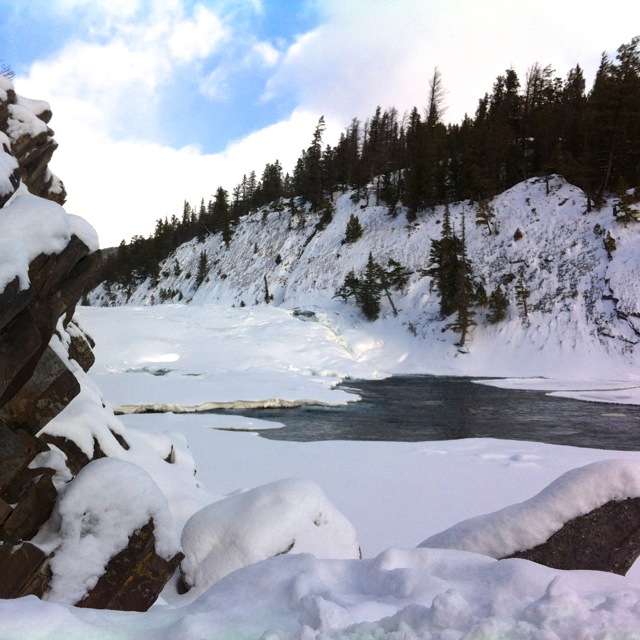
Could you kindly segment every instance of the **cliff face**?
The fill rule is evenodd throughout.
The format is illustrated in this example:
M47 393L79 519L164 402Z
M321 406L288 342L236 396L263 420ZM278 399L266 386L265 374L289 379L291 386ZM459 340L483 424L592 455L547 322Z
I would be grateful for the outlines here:
M488 321L488 304L479 302L473 307L474 323L469 336L469 345L490 344L499 349L513 351L515 345L533 345L551 361L560 349L591 343L595 353L633 354L640 339L640 284L636 275L640 265L637 247L640 190L625 213L616 197L591 210L584 192L557 175L528 179L494 198L490 204L493 217L484 224L478 202L452 203L449 207L451 225L459 235L464 228L466 254L471 265L474 287L482 287L488 296L500 286L508 301L504 320L494 325ZM401 210L392 218L385 203L354 201L351 192L336 196L331 222L320 225L320 213L293 214L288 206L266 208L240 218L228 247L219 233L183 244L160 265L158 279L149 278L131 286L103 283L88 296L94 305L155 304L166 302L214 303L228 306L263 304L267 297L273 305L292 307L312 305L327 309L336 305L335 293L352 271L360 278L365 272L369 254L383 267L392 259L399 262L409 274L405 287L390 290L398 318L386 296L381 296L381 317L404 324L417 337L437 345L446 337L457 342L455 332L446 330L452 319L441 317L440 294L428 271L432 241L441 237L445 212L442 206L423 212L410 224ZM364 232L355 242L345 242L346 229L352 216L357 216ZM199 265L204 255L208 269L206 277L198 279ZM519 291L527 291L526 312ZM458 350L451 348L451 357L456 359Z
M60 541L65 522L60 513L60 501L82 469L109 449L94 438L92 450L84 451L81 445L87 434L47 433L48 425L64 423L70 403L81 393L83 373L93 364L92 341L73 320L75 306L90 277L94 276L101 262L95 232L85 221L64 212L65 191L62 183L47 167L57 145L48 124L52 114L46 103L18 97L10 80L0 75L0 597L7 598L33 594L46 597L64 567L52 560L62 556ZM154 517L131 528L128 544L113 550L112 557L94 587L85 593L81 588L76 605L133 609L148 609L181 558L174 552L161 557L154 550ZM112 434L117 446L124 450L128 446L122 434ZM47 531L48 544L42 544L43 530Z

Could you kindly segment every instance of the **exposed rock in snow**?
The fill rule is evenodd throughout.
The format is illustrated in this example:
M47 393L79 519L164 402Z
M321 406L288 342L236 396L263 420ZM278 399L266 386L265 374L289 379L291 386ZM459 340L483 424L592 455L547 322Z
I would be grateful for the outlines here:
M510 557L527 559L554 568L570 570L590 570L607 571L625 576L640 554L640 498L629 498L624 500L612 500L588 513L570 520L545 542L530 549L514 553Z
M618 460L604 460L575 469L563 475L531 499L496 512L461 522L447 530L430 537L418 546L424 547L456 549L477 552L497 559L515 555L543 561L543 554L522 553L544 544L568 523L610 503L640 498L640 466L636 461ZM549 563L560 568L602 569L625 573L640 552L639 544L632 540L629 548L627 538L631 535L638 537L637 516L626 522L627 518L623 512L617 512L617 517L621 518L619 535L622 539L601 540L602 532L583 531L582 540L583 550L571 550L572 556L560 557L557 564ZM584 520L584 527L594 527L598 519ZM577 561L581 558L585 566L565 566L573 560ZM597 558L598 554L604 555L606 546L610 546L610 558ZM597 547L587 548L593 535ZM549 556L554 556L554 551L550 550Z
M55 602L77 603L84 599L98 583L112 557L129 546L129 537L152 521L155 540L155 552L166 560L171 560L180 552L166 498L149 475L136 465L120 460L106 458L91 462L82 469L60 497L47 528L35 539L36 543L55 552L50 563L53 576L45 598ZM115 586L120 589L126 584L126 580ZM162 585L173 571L163 577Z

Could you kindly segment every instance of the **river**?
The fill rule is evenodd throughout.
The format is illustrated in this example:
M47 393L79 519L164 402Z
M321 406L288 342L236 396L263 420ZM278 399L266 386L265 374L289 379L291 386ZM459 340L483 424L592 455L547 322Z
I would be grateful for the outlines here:
M260 431L260 435L267 438L296 441L350 440L427 441L479 437L524 440L605 449L640 450L640 406L607 404L552 397L541 391L507 390L475 383L470 378L420 375L395 377L373 381L347 381L342 387L361 396L361 401L338 407L311 406L293 409L261 409L252 414L259 418L285 423L283 428Z

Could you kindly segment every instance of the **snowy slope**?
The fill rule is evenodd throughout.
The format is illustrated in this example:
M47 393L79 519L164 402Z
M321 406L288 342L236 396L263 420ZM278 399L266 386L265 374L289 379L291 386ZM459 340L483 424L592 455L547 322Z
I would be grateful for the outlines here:
M507 320L493 327L486 322L486 310L477 309L470 344L475 352L485 350L497 359L526 345L528 353L542 349L546 358L578 349L586 361L604 353L631 354L640 337L640 285L634 276L640 265L634 246L639 230L635 223L624 224L614 218L611 202L588 213L586 194L559 176L529 179L498 196L491 202L495 212L491 235L485 225L476 225L477 203L463 202L451 206L451 220L458 234L465 219L467 245L475 281L490 293L502 282L511 303ZM155 304L162 302L216 303L229 306L264 304L266 283L274 305L292 308L311 305L325 310L341 308L342 303L332 298L349 270L362 273L370 251L377 262L384 265L391 257L414 272L403 292L394 294L395 305L402 311L396 322L421 338L454 346L456 335L441 332L448 322L440 318L437 293L430 278L420 271L429 265L430 240L440 237L444 207L420 214L416 222L408 224L402 210L396 218L388 216L386 206L365 206L364 200L355 204L348 193L336 197L334 220L323 230L316 230L319 215L292 216L287 206L276 210L264 209L242 218L227 249L218 233L200 243L196 239L182 246L163 263L161 280L154 285L148 280L133 291L96 289L90 296L91 304ZM354 244L343 244L346 225L351 214L357 215L365 232ZM530 293L527 318L517 307L515 289L518 281L524 282ZM211 272L198 289L194 283L201 251L207 254ZM618 247L608 254L603 243L609 232ZM392 317L390 304L383 299L382 322ZM455 357L457 350L451 347L447 353Z

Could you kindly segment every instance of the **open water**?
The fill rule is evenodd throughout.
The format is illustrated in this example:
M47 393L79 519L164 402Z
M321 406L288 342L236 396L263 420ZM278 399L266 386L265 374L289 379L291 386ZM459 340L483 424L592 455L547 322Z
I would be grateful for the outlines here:
M394 377L376 381L347 381L342 388L352 389L361 396L362 401L339 407L320 407L314 406L292 409L264 409L255 411L255 417L285 423L284 428L261 431L262 437L296 441L349 440L427 441L476 437L524 440L605 449L640 450L640 406L597 403L551 397L540 391L506 390L475 383L469 378L419 375Z

